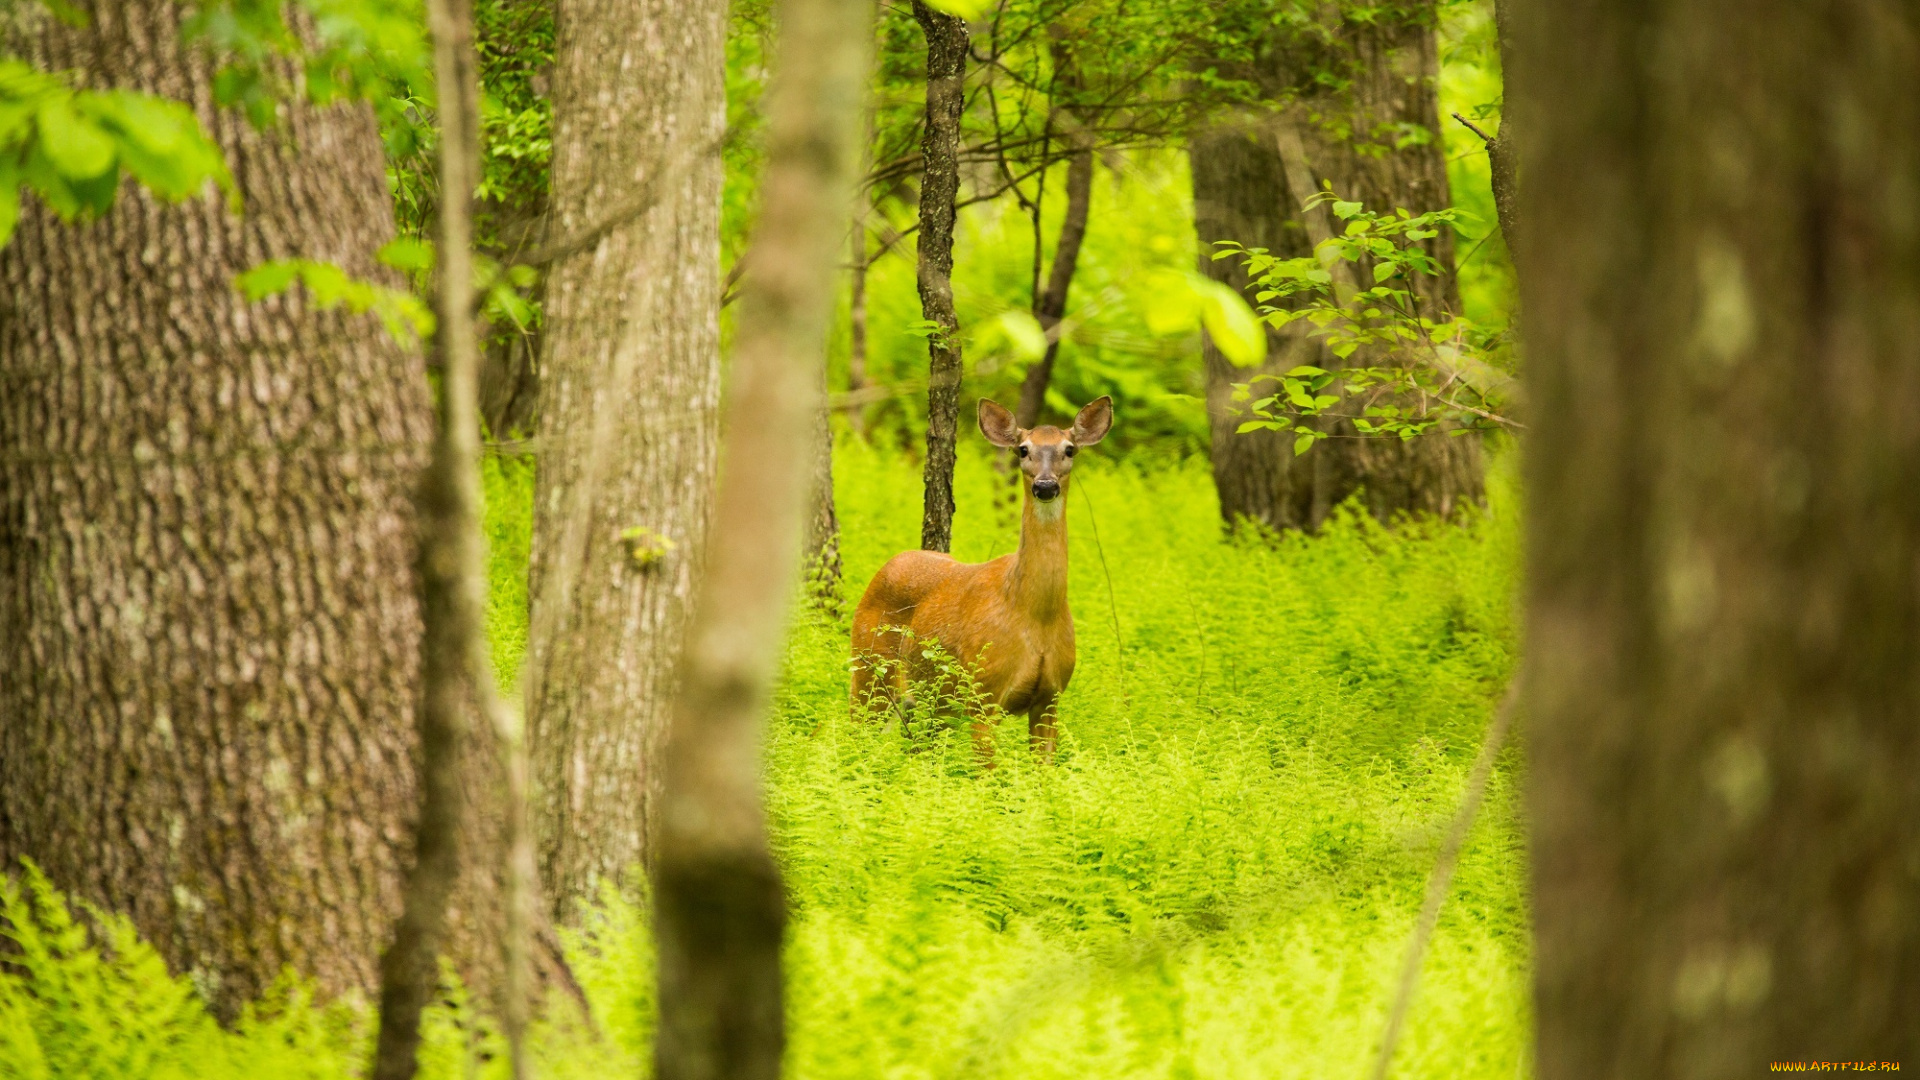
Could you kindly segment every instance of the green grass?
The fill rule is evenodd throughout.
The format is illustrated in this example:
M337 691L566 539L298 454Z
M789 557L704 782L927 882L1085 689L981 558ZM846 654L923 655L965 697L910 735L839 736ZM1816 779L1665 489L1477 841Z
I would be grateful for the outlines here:
M1089 454L1077 464L1069 513L1080 664L1061 709L1061 752L1052 766L1028 758L1021 722L1003 724L998 768L982 776L959 734L904 738L897 728L848 720L845 624L807 613L796 627L769 737L769 785L776 843L791 895L789 1075L796 1077L1361 1077L1369 1061L1425 879L1485 720L1513 664L1517 531L1510 476L1497 475L1491 511L1463 528L1413 524L1394 531L1345 515L1318 538L1223 539L1204 461L1145 472ZM68 931L46 964L0 976L0 1076L266 1075L248 1062L277 1060L275 1076L346 1077L367 1047L372 1027L362 1005L314 1006L292 989L248 1026L222 1033L123 932L104 961ZM1524 865L1507 768L1502 768L1464 856L1427 962L1396 1076L1516 1077L1529 1033ZM541 1076L633 1075L647 1058L652 956L642 912L612 901L572 946L606 1038L597 1043L566 1022L540 1031ZM914 462L849 442L837 462L849 598L887 557L917 541L920 479ZM489 627L507 669L523 650L531 469L495 462L487 473L494 595ZM981 454L962 455L956 555L985 559L1017 545L1017 503ZM431 1019L427 1076L465 1077L476 1051L469 1016L443 1007ZM146 1065L99 1071L101 1047L146 1055ZM138 972L100 985L102 965L132 964ZM38 926L16 899L7 924ZM94 989L60 991L85 967Z

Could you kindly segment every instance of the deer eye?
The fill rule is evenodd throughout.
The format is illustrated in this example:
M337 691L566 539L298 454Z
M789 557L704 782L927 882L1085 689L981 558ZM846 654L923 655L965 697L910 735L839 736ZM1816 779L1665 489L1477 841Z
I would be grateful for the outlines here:
M1029 446L1022 444L1017 449L1018 456L1025 459L1029 454Z
M1065 447L1065 455L1070 458L1074 456L1077 448L1073 445L1070 444Z

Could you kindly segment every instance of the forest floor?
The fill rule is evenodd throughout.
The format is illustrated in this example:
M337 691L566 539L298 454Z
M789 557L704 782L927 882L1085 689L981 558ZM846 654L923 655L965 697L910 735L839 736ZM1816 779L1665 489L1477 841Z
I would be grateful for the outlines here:
M1024 722L1004 723L994 771L982 774L963 735L849 720L845 621L808 612L794 633L767 751L773 832L791 900L788 1075L795 1078L1360 1078L1369 1068L1425 881L1485 724L1515 662L1519 538L1513 479L1498 465L1488 512L1464 526L1407 525L1393 532L1345 515L1316 538L1224 539L1204 459L1144 471L1089 455L1077 464L1069 509L1079 666L1061 708L1061 751L1049 766L1026 754ZM1429 953L1394 1075L1519 1078L1530 1033L1524 852L1509 751L1464 853ZM235 1033L184 1020L192 1008L151 1003L191 989L150 969L134 1003L79 999L69 986L63 1023L48 1025L46 989L0 974L0 1076L50 1076L84 1044L122 1047L122 1064L88 1059L87 1076L228 1076L352 1076L368 1045L366 1015L285 1002ZM570 946L602 1037L585 1037L576 1023L543 1024L535 1048L540 1077L643 1075L650 1041L651 947L639 909L612 898ZM886 558L918 541L920 470L907 459L847 443L836 467L849 599ZM488 465L494 592L490 630L507 671L523 645L530 470L499 460ZM999 483L983 455L962 455L955 555L977 561L1018 546L1018 492ZM423 1077L493 1076L500 1062L478 1069L471 1019L444 1007L431 1016ZM68 1021L102 1007L116 1015L91 1032Z

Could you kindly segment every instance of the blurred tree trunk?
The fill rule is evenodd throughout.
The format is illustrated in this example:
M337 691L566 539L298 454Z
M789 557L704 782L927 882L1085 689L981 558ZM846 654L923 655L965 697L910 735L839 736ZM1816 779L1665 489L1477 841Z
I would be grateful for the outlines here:
M531 586L534 606L525 681L543 876L562 920L603 881L619 882L645 858L657 752L706 540L717 441L718 367L720 138L724 125L725 4L719 0L561 0L555 71L551 243L598 233L596 242L555 262L549 276Z
M421 702L418 714L420 807L415 829L415 858L405 883L403 908L381 962L378 1033L372 1080L409 1080L416 1074L421 1014L440 984L439 960L448 928L448 908L461 871L462 833L469 827L462 761L469 734L469 701L483 701L482 715L490 720L499 710L483 628L486 587L479 469L478 346L472 314L472 198L478 172L478 95L470 5L464 0L428 0L428 21L434 44L438 104L437 177L439 183L434 355L442 375L439 424L420 492L418 571L421 597ZM485 858L498 848L482 845L478 854Z
M743 295L726 427L727 470L718 495L707 577L689 635L683 685L673 705L654 879L659 1015L654 1074L662 1080L773 1080L779 1076L784 1039L781 956L786 899L769 845L762 795L761 747L801 545L808 481L807 444L816 420L836 261L853 192L860 112L874 27L868 0L781 0L775 12L780 30L768 100L768 160L762 184L763 206Z
M1686 0L1633 9L1598 0L1516 2L1522 116L1531 435L1528 450L1530 777L1539 1075L1546 1079L1747 1076L1778 1060L1902 1061L1920 1056L1920 503L1920 225L1913 196L1920 171L1920 15L1896 0L1763 0L1735 5Z
M1090 141L1077 115L1064 109L1055 115L1065 123L1067 144L1074 148L1069 158L1066 206L1045 291L1035 298L1034 315L1050 338L1043 356L1030 367L1023 380L1016 411L1016 422L1023 428L1035 427L1041 414L1059 349L1055 328L1065 315L1069 292L1090 217L1091 191L1095 161ZM1056 78L1055 93L1070 100L1083 86L1073 46L1058 23L1051 48Z
M82 4L85 29L18 11L10 44L46 70L75 70L86 87L130 87L190 101L226 152L246 205L238 215L212 194L172 206L128 185L103 220L68 227L31 201L0 261L0 730L0 866L30 856L72 895L121 913L228 1018L290 966L330 993L374 990L377 960L396 914L415 798L413 761L419 618L413 583L412 493L429 434L430 404L418 352L393 343L374 316L316 310L301 291L249 305L231 283L236 274L270 258L309 257L397 285L372 256L394 234L380 135L369 107L288 102L275 129L257 133L232 113L214 114L211 65L179 44L180 9L164 3Z
M1367 22L1341 21L1331 42L1289 42L1282 48L1280 66L1299 86L1277 88L1295 100L1281 111L1245 118L1241 126L1198 135L1191 150L1202 273L1244 289L1246 276L1234 259L1211 261L1214 241L1232 240L1298 257L1313 251L1295 189L1317 190L1326 179L1341 196L1382 211L1403 207L1416 214L1451 204L1436 98L1439 69L1432 5L1415 5L1408 12ZM1275 433L1233 434L1242 416L1231 400L1231 386L1255 373L1236 370L1208 344L1205 348L1215 472L1223 516L1230 523L1244 516L1277 528L1316 529L1334 507L1357 491L1365 508L1383 522L1408 512L1448 515L1482 497L1483 467L1478 437L1435 434L1410 441L1343 437L1321 441L1299 458L1292 457L1291 437ZM1273 339L1277 350L1262 370L1281 371L1302 362L1333 369L1343 362L1298 335ZM1299 138L1311 176L1290 177L1274 143L1283 126ZM1423 297L1440 310L1458 311L1457 288L1450 276L1416 283ZM1426 245L1441 266L1453 266L1452 237L1444 231ZM1307 76L1319 70L1341 74L1341 89L1329 89ZM1348 422L1325 422L1342 437L1357 435Z
M1092 150L1082 145L1069 158L1067 182L1067 204L1046 288L1036 305L1035 315L1050 339L1042 357L1034 363L1023 379L1016 418L1022 428L1031 428L1037 423L1042 410L1059 347L1055 329L1064 317L1070 288L1089 220L1094 162Z
M937 327L929 339L929 396L921 548L941 552L950 550L954 509L953 484L962 366L962 355L951 284L952 250L959 179L960 126L965 99L965 66L970 40L965 20L914 0L913 11L927 39L926 110L922 145L923 177L919 195L918 284L924 319Z

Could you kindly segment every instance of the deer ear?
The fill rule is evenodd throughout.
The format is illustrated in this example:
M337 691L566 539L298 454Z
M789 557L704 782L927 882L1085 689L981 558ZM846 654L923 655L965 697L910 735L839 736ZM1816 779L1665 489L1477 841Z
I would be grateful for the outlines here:
M1070 437L1076 445L1085 446L1097 443L1103 439L1109 431L1113 422L1112 402L1110 396L1103 396L1081 408L1071 427Z
M1020 442L1020 434L1015 418L1009 410L994 401L982 398L979 403L978 420L982 433L991 444L1001 447L1012 447Z

